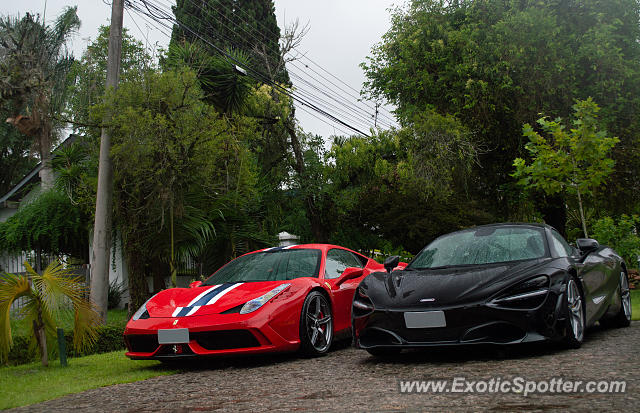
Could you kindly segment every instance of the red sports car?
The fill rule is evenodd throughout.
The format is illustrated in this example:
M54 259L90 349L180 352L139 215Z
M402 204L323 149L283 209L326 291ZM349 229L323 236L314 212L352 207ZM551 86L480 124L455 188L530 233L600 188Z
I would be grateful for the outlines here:
M328 351L335 336L350 336L351 306L355 290L362 279L373 272L385 270L382 265L371 259L343 247L323 244L308 244L264 249L246 254L228 263L203 282L193 282L189 288L174 288L161 291L149 299L133 316L126 326L124 336L128 351L126 355L133 359L173 360L182 357L291 351L300 350L309 355L321 355Z

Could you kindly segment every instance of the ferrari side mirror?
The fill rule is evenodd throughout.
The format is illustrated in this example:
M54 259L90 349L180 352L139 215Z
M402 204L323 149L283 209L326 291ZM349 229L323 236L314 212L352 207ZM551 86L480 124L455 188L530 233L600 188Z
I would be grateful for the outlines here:
M363 270L362 268L352 267L347 267L343 272L336 282L336 285L340 285L346 281L357 278L363 275Z
M580 238L575 241L577 242L576 243L578 248L582 254L587 254L598 249L599 247L599 243L595 239L585 238Z
M388 273L392 272L395 267L398 266L399 262L399 256L391 256L387 258L386 258L383 265L384 265L385 269Z
M195 288L199 287L204 283L201 281L195 281L191 283L190 283L189 287L191 288Z

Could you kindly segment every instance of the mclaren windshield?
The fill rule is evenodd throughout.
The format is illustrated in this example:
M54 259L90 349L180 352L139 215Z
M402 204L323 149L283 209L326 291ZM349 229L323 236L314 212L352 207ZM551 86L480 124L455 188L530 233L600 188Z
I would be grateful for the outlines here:
M321 251L316 249L276 249L244 255L230 262L216 272L202 284L206 286L232 282L269 281L281 281L304 277L318 277L321 258Z
M541 258L547 255L544 228L513 226L502 226L500 227L481 227L448 234L438 238L422 250L408 266L409 269L428 269L433 268L466 265L477 265L526 260Z

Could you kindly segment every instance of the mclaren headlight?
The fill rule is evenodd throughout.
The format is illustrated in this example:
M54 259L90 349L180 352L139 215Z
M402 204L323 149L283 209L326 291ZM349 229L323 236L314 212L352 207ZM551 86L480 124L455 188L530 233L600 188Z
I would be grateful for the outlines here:
M154 295L145 302L134 314L132 318L132 320L144 319L148 319L150 316L147 310L146 306L147 304L155 295Z
M500 294L489 303L495 306L522 309L533 309L541 305L544 301L548 293L550 280L546 275L542 275L527 280L508 289L504 292Z
M269 301L289 287L291 284L285 283L287 284L282 284L263 295L257 298L251 300L244 304L240 311L240 314L245 314L253 312L260 308Z

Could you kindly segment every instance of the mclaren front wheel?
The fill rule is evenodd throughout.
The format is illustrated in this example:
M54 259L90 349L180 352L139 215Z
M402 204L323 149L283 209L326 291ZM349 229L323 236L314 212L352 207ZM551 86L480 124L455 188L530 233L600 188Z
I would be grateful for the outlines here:
M579 348L584 340L585 328L585 311L583 299L577 280L572 275L567 283L565 294L566 320L564 343L571 348Z

